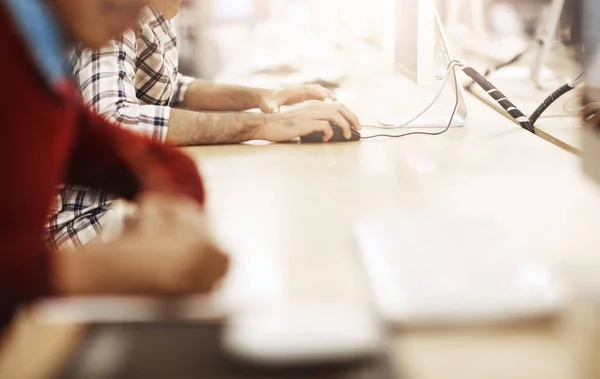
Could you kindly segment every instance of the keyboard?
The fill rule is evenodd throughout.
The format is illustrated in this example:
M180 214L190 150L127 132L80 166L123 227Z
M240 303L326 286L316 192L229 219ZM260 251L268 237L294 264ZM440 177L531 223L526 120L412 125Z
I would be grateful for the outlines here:
M557 310L562 298L559 284L548 269L528 258L521 245L500 226L483 217L443 215L426 215L414 214L358 223L355 232L362 262L373 293L374 304L384 321L394 324L439 324L492 322L534 317L551 314Z

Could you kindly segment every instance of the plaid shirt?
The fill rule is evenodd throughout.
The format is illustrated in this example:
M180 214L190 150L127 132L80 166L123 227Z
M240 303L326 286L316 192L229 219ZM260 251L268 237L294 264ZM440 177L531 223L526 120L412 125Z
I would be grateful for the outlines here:
M193 79L181 75L178 71L178 56L175 33L169 21L153 7L146 7L135 30L128 31L108 46L99 50L75 49L71 59L74 76L86 104L110 120L117 122L125 128L149 137L156 141L165 142L171 107L182 106L186 90ZM48 226L48 240L51 247L62 250L71 250L79 248L96 239L109 222L111 206L116 197L106 191L66 185L62 188Z

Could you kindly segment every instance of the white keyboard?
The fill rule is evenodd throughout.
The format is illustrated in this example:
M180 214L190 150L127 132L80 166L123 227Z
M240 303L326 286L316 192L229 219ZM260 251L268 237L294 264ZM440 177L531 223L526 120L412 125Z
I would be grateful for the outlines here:
M516 242L498 226L483 218L459 216L431 216L408 215L391 219L357 224L356 235L363 263L372 288L376 307L384 320L394 324L437 324L499 321L539 316L556 311L560 303L560 289L546 268L529 260Z

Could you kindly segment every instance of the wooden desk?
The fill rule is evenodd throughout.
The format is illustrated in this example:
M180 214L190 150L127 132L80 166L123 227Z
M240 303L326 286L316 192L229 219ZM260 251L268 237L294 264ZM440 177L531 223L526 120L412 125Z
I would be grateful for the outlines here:
M369 295L356 250L352 229L358 220L407 211L429 211L456 209L468 212L485 212L504 225L524 242L531 256L558 268L568 264L598 262L597 248L600 237L594 228L600 215L600 194L580 173L578 158L523 130L474 99L470 99L471 117L466 127L453 129L441 137L421 136L398 139L382 139L353 143L306 145L291 144L196 147L185 150L199 163L205 177L208 194L207 210L214 222L216 231L235 257L244 254L271 257L282 269L283 290L290 299L342 300L369 305ZM412 379L532 379L572 379L564 342L554 321L544 321L518 326L478 329L444 330L402 330L394 333L391 346L401 377ZM60 360L78 331L76 327L61 334L62 341L47 349L40 345L41 334L19 338L20 343L8 347L0 358L0 378L45 378L38 369L38 376L21 374L9 363ZM3 375L12 366L11 376Z
M579 156L581 154L583 133L580 117L572 117L551 117L540 119L536 125L537 133L541 137Z
M561 114L555 105L552 110L554 110L551 115L540 117L535 125L536 131L536 135L545 140L565 150L578 156L581 156L583 132L580 115L574 114ZM491 107L502 113L500 107L488 96L477 91L478 98Z
M209 210L218 230L236 254L269 254L283 267L286 293L293 298L316 298L368 302L367 285L363 278L351 230L358 220L410 210L423 211L454 209L471 212L485 212L507 227L525 243L532 256L556 267L574 262L595 262L598 239L586 225L593 225L600 211L600 196L580 173L578 158L523 130L471 98L471 118L466 127L452 130L440 137L429 136L367 141L355 144L240 146L191 148L187 150L199 163L206 177L209 194ZM566 353L552 321L525 326L482 330L400 332L393 342L398 365L407 378L570 378Z
M580 106L580 89L576 89L564 95L549 107L535 124L538 136L572 153L579 155L582 146L581 139L581 120L577 110ZM528 72L528 67L516 66L508 70L507 76L503 71L492 74L489 79L514 103L524 112L529 115L543 102L545 98L563 83L557 82L556 86L543 89L538 88L529 79L518 76L511 77L510 72L521 70ZM561 62L554 63L554 69L561 72L563 78L573 78L577 76L581 69L569 59L560 60L559 57L554 57ZM482 100L497 108L499 107L484 91L477 87L473 87L474 93Z

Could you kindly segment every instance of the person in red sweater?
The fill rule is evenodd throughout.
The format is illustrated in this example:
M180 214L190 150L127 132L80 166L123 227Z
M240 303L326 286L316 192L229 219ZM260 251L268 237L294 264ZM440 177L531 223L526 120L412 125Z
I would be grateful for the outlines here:
M93 48L99 47L135 24L145 0L0 0L0 51L4 52L0 65L5 88L0 93L0 331L7 324L17 308L36 298L49 295L142 294L166 296L209 291L228 270L228 258L217 245L208 231L202 208L204 193L201 180L193 162L174 149L131 134L92 113L80 101L65 59L68 42L81 42ZM105 189L138 203L136 216L122 236L112 242L93 244L77 254L61 254L47 250L44 239L44 230L56 189L61 182Z

